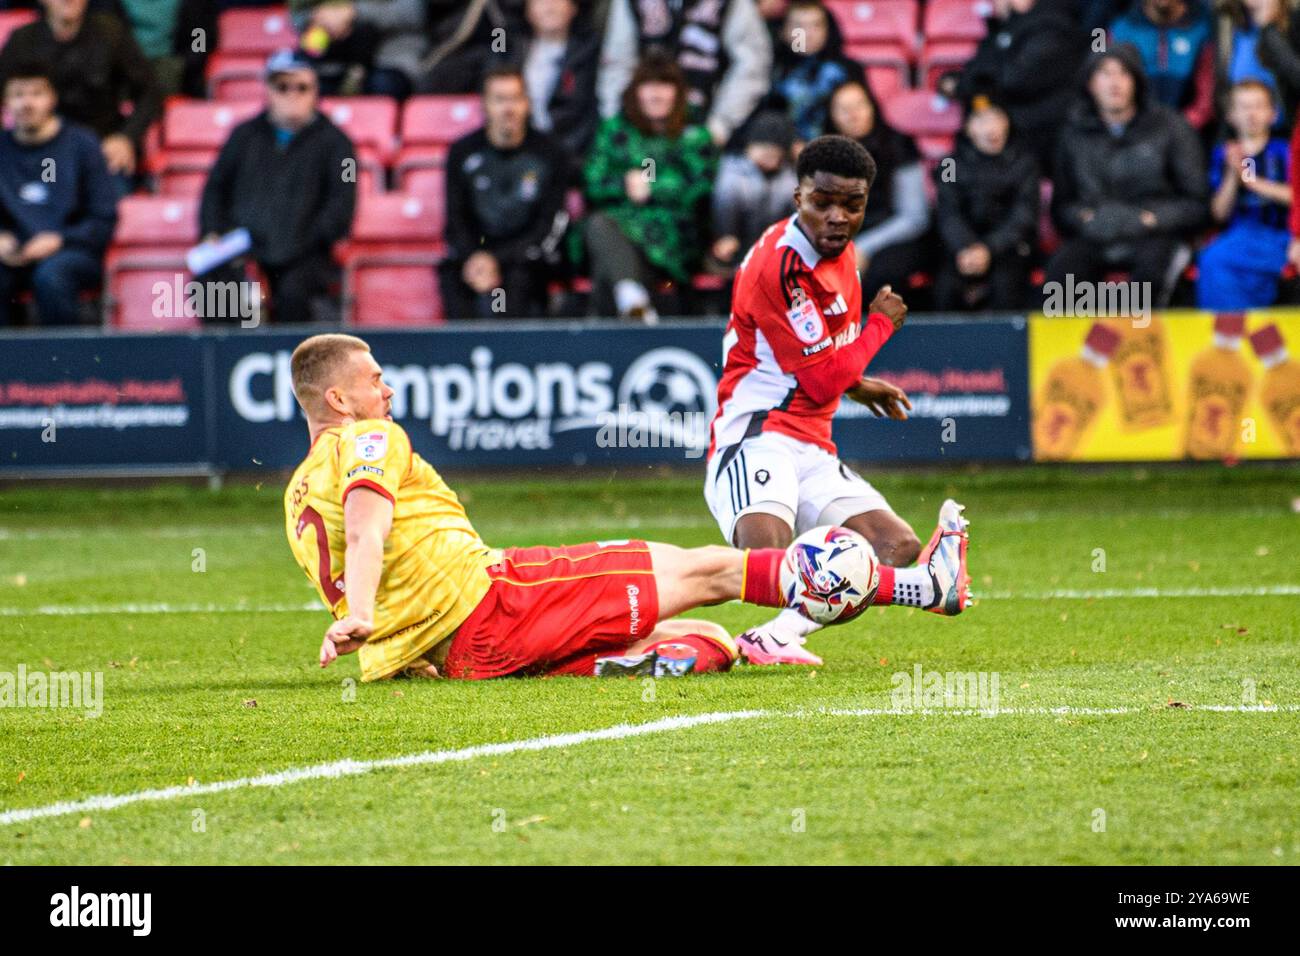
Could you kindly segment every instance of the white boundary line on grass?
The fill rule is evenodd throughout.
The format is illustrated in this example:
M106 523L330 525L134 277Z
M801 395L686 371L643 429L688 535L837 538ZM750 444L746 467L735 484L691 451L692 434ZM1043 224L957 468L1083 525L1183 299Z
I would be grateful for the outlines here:
M242 778L98 796L35 807L11 809L0 813L0 827L41 819L81 813L102 812L137 803L158 802L252 788L274 788L298 782L356 776L380 769L433 765L520 752L559 749L595 741L624 739L708 725L763 718L805 718L816 715L862 717L915 716L1103 716L1158 712L1166 708L1121 706L1108 708L1062 707L1001 708L993 711L965 709L944 709L826 708L783 712L763 709L716 712L670 717L639 724L620 724L600 729L542 736L519 740L370 760L347 759ZM1178 709L1222 713L1288 713L1300 711L1300 705L1255 705L1251 706L1187 705Z
M1246 597L1300 596L1300 584L1283 584L1251 587L1163 588L1150 587L1101 589L1057 589L1033 591L1015 591L1003 590L975 593L976 600L1078 600ZM28 607L0 606L0 617L70 616L100 614L117 615L192 613L299 613L325 610L318 602L308 601L301 604L242 605L238 604L145 602L137 603L66 605L51 604Z

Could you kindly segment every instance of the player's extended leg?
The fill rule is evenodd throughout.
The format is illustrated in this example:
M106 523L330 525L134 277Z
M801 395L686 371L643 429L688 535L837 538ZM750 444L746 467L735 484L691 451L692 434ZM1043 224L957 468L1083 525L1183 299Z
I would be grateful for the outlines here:
M784 549L777 548L746 551L722 546L687 548L656 542L648 542L658 595L660 621L667 620L698 607L738 600L773 607L783 607L777 574Z

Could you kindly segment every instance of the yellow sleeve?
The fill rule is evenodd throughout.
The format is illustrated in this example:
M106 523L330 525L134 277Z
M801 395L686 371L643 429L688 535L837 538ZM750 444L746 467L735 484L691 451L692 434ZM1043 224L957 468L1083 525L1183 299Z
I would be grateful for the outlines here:
M339 503L344 503L349 492L358 487L367 487L395 503L399 487L411 464L412 454L409 438L398 424L385 420L366 420L351 424L344 429L339 441Z

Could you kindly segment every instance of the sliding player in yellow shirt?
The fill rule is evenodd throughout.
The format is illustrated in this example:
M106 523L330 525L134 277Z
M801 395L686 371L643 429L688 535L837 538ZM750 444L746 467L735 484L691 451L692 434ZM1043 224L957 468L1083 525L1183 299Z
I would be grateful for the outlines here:
M326 632L318 657L323 668L342 654L358 651L363 681L411 673L458 678L486 678L515 674L645 674L663 676L730 668L738 653L726 629L712 622L673 618L694 608L736 599L769 607L784 607L778 576L784 548L741 550L716 545L692 549L636 540L593 543L574 546L491 549L478 537L457 497L431 466L412 450L406 432L390 418L392 390L384 384L381 369L363 339L329 333L308 338L294 352L291 363L294 392L307 417L312 446L285 491L286 534L296 558L336 619Z

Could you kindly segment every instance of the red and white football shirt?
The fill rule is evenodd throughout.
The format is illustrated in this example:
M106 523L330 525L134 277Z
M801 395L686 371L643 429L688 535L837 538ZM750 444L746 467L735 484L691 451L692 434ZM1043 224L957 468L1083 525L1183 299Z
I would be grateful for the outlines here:
M798 224L796 214L769 227L746 255L735 276L731 313L723 344L723 371L718 390L718 408L711 426L709 455L765 431L779 432L836 454L830 426L841 396L819 404L801 387L794 373L826 360L857 339L861 331L862 296L854 246L851 242L834 258L822 258Z

